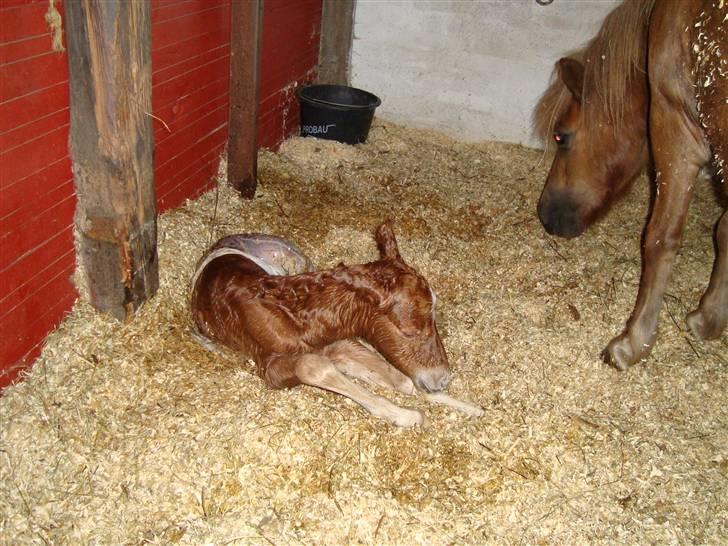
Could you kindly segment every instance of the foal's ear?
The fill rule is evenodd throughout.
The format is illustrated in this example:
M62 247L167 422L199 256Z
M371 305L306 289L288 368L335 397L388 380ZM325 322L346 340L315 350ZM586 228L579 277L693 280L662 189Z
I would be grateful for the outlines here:
M397 242L394 233L391 220L387 220L378 227L375 232L375 239L382 259L389 259L401 261L401 257L398 248Z
M566 57L560 59L557 63L558 72L560 78L569 90L576 101L581 102L584 79L584 66L578 60Z

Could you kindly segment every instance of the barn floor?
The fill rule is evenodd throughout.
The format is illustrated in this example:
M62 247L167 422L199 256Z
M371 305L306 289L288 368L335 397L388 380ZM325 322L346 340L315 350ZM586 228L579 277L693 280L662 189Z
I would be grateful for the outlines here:
M376 121L367 144L355 147L311 139L291 138L277 154L261 152L259 193L252 202L240 202L226 186L159 218L161 290L132 323L121 324L97 315L81 302L53 336L24 382L7 390L0 402L0 544L442 544L725 543L728 539L728 336L706 343L685 332L684 315L694 307L707 282L713 258L711 231L720 210L709 184L699 186L661 322L661 334L650 360L622 374L602 364L598 354L630 313L639 277L639 239L649 195L644 181L612 214L577 241L548 238L535 216L535 206L548 166L538 151L497 143L465 144L434 134ZM454 373L450 393L483 406L486 415L474 419L402 394L389 397L425 411L431 423L426 429L401 430L375 419L343 397L306 387L280 392L267 390L247 362L206 352L189 337L188 278L212 236L245 231L271 232L294 240L321 268L375 259L372 229L385 217L393 217L403 257L423 273L439 296L438 322Z

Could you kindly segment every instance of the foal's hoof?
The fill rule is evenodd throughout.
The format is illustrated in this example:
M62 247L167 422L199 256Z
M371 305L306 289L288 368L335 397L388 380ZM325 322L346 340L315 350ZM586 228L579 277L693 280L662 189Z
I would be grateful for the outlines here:
M396 426L404 428L410 428L416 426L426 427L428 424L426 417L422 412L416 409L404 408L400 408L399 410L392 420L392 423Z
M693 334L702 339L717 339L721 335L725 325L714 317L708 316L699 309L687 314L686 323Z

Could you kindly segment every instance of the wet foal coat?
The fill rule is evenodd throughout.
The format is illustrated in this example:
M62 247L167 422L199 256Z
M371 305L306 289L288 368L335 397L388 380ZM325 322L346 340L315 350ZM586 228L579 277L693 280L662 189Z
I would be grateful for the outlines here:
M269 275L257 264L235 251L204 261L195 276L191 305L197 334L215 344L223 345L253 359L262 378L271 388L288 388L303 383L336 392L354 400L370 412L399 426L421 425L425 418L419 410L400 407L351 381L351 377L408 394L421 390L432 401L447 404L472 414L480 414L480 409L457 401L442 393L449 381L449 365L435 322L435 297L426 280L401 258L391 224L386 222L376 229L375 236L381 259L371 263L287 276ZM377 351L359 342L362 338Z

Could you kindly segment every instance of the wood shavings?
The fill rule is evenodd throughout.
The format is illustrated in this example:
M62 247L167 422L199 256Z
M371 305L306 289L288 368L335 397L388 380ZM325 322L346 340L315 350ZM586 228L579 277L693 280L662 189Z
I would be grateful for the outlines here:
M99 315L82 302L52 336L24 382L7 390L0 404L0 542L8 544L302 544L721 543L728 534L728 409L724 401L728 374L728 339L702 342L685 333L683 315L695 305L713 260L710 218L717 218L719 208L707 183L696 184L693 209L662 317L660 338L649 361L621 374L601 363L599 353L630 311L640 275L639 237L647 211L648 187L643 182L604 220L577 240L563 241L545 235L534 210L548 168L539 151L498 143L469 144L375 120L368 143L354 147L312 139L291 138L277 154L264 151L259 156L259 194L245 203L226 185L159 218L160 290L131 323L123 324ZM189 335L188 289L195 264L212 240L236 232L265 232L292 240L321 268L376 258L371 231L385 217L393 217L403 257L424 274L438 295L438 323L453 371L451 395L482 405L486 416L469 419L445 407L429 405L420 398L381 393L428 414L430 428L402 431L374 419L343 397L309 388L270 392L237 355L207 353Z

